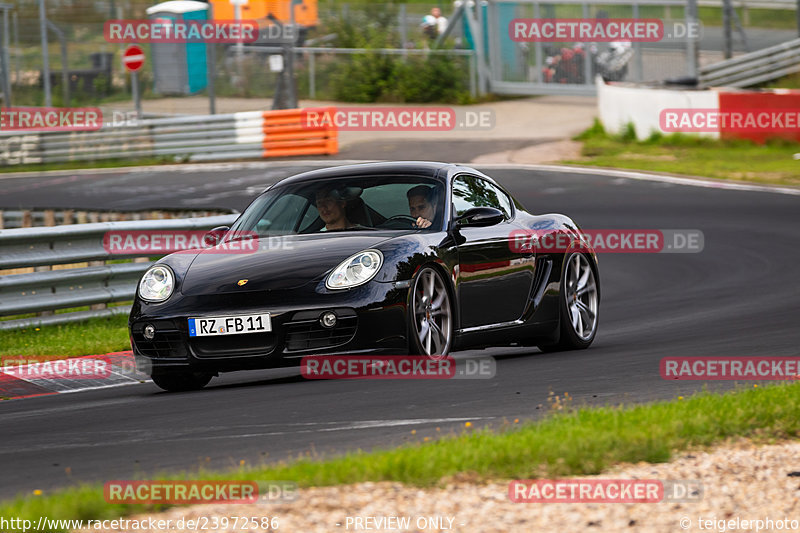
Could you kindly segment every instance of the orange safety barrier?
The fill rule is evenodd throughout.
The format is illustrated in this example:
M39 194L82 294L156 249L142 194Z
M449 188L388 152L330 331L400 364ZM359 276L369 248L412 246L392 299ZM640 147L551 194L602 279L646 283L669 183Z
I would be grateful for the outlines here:
M289 24L291 19L290 8L291 0L252 0L244 2L240 11L243 20L251 19L256 20L263 26L267 23L267 17L270 13L282 23ZM318 0L303 0L300 5L295 6L295 23L302 27L311 27L319 25L318 8ZM210 0L213 7L213 19L218 20L235 20L235 9L231 0Z
M338 133L334 125L327 124L321 127L310 127L305 122L305 113L303 109L293 109L289 110L263 111L263 157L281 157L307 155L332 155L338 153ZM335 113L335 108L326 108L326 112Z

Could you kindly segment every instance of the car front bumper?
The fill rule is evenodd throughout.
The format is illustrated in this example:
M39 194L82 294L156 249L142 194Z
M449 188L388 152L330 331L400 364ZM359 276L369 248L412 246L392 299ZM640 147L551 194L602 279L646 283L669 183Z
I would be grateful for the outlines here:
M321 292L309 287L299 289L195 296L176 295L163 304L150 304L137 300L134 304L129 321L130 335L138 369L147 374L169 369L218 373L229 371L298 365L303 356L313 355L372 354L408 354L406 311L409 289L401 283L383 283L374 281L350 290ZM243 315L270 313L271 332L199 337L189 337L188 318ZM337 324L327 329L319 323L320 316L330 310L337 315ZM147 324L154 326L156 333L152 340L144 339L143 330Z

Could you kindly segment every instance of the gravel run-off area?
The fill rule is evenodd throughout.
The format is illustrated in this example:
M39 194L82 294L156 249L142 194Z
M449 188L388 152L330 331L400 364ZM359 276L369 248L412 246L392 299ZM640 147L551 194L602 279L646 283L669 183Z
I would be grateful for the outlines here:
M793 441L767 445L757 445L745 440L727 443L712 450L680 452L670 463L619 465L598 476L581 476L580 479L656 480L686 482L686 486L702 488L682 501L651 503L513 503L509 496L509 480L474 483L465 478L442 482L439 487L423 489L387 482L301 489L296 501L254 505L206 504L173 508L152 517L172 520L174 532L179 519L209 519L225 517L278 517L278 531L303 533L357 531L550 532L620 532L676 533L682 531L800 531L800 442ZM219 527L213 531L234 531L239 529ZM270 531L249 527L246 531ZM106 531L133 531L129 528ZM164 531L160 530L135 529L139 531Z

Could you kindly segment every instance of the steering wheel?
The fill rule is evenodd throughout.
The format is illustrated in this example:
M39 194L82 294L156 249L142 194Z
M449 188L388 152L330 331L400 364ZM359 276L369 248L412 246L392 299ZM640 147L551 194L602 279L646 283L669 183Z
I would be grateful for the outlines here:
M415 227L416 221L417 219L409 215L402 214L398 214L387 218L384 222L380 224L381 226L388 225L390 227L392 222L407 221L410 223L411 228Z

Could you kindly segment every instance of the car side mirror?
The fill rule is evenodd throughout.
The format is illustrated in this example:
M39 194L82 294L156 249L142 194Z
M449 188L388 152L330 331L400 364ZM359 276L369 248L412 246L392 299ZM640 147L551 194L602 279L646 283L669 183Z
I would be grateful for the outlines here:
M501 210L491 207L475 207L469 209L455 219L456 226L461 227L471 226L478 227L490 226L498 224L505 219L505 215Z
M204 235L203 240L203 244L207 247L213 247L219 244L225 234L230 230L230 226L220 226L212 229Z

